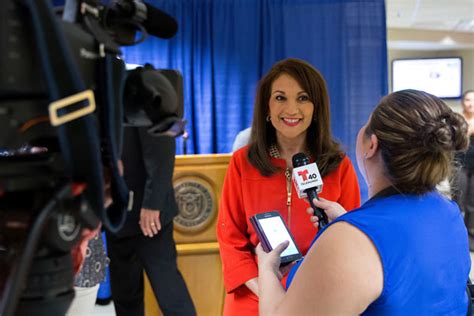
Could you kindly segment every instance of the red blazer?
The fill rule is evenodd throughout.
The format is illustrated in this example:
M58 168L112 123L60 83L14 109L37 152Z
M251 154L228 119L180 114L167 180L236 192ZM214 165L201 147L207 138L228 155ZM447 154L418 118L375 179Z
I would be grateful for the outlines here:
M217 236L219 244L223 268L224 285L227 292L224 308L224 315L258 315L258 298L243 284L247 281L258 276L258 270L253 250L259 241L248 218L254 214L278 210L291 232L301 252L305 256L317 231L310 221L306 209L310 207L306 200L298 198L296 188L291 183L291 201L288 208L287 201L287 181L284 172L279 172L269 177L262 176L256 168L251 165L247 158L247 146L234 153L229 165L224 183L217 221ZM323 178L323 189L319 196L332 201L336 201L347 210L351 210L360 206L360 192L356 173L349 159L345 156L337 168ZM285 159L271 158L273 164L285 170L286 164Z

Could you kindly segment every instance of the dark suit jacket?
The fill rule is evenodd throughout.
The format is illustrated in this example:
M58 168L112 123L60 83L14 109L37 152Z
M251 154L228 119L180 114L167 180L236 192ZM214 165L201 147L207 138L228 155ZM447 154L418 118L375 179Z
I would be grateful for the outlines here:
M125 127L124 131L122 160L124 165L124 178L130 190L133 191L133 209L127 214L127 218L123 227L117 234L118 237L142 234L139 224L140 214L141 207L160 210L160 219L162 226L168 224L178 213L178 209L175 198L172 180L174 166L176 145L174 138L165 136L159 137L153 137L146 132L147 128Z

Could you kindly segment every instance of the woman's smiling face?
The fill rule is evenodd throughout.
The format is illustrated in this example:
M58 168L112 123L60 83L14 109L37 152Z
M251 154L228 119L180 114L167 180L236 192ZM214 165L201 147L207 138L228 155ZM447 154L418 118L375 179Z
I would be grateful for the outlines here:
M311 101L307 92L303 90L299 84L294 78L284 72L272 83L271 93L269 103L269 111L272 124L276 130L276 135L278 139L284 138L288 140L292 140L306 137L307 128L311 125L313 119L314 105Z

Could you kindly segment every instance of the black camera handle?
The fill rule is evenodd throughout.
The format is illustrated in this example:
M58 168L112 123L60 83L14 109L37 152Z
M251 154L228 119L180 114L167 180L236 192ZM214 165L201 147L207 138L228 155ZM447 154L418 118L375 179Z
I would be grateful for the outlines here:
M99 53L101 57L105 57L106 53L110 53L116 55L121 55L121 51L119 47L111 37L107 33L101 26L98 19L99 19L100 12L97 8L97 1L78 0L81 4L79 10L79 15L75 16L77 21L70 21L73 22L80 22L82 16L82 21L87 28L87 29L94 37L99 45ZM72 1L77 7L77 0Z

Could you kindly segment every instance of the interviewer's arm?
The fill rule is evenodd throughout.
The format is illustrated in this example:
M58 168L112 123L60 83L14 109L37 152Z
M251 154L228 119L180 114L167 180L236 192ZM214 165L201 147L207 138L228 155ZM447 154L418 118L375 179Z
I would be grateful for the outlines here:
M383 287L383 274L382 265L377 250L367 236L352 225L343 222L339 222L329 227L319 238L311 248L295 276L287 292L277 286L278 278L270 268L259 272L259 287L260 303L259 307L261 316L294 315L359 315L381 294Z
M281 281L282 274L279 269L280 261L280 254L289 246L287 241L277 246L271 253L265 253L260 243L256 249L256 254L257 252L259 263L258 261L259 273L258 281L261 285L261 288L259 292L259 315L273 315L274 307L279 306L285 295L285 291L282 286Z

